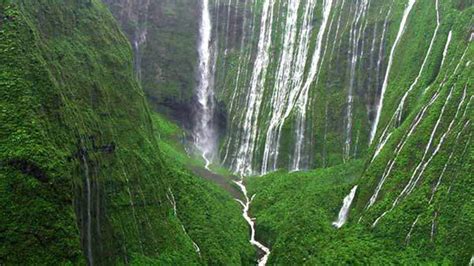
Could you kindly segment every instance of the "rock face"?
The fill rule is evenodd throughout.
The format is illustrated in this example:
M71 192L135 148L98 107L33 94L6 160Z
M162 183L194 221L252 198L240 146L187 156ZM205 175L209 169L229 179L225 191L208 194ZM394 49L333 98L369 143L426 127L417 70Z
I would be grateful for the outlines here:
M134 52L135 70L149 101L154 109L178 121L187 128L191 128L191 121L189 115L191 111L196 83L197 55L198 28L199 24L200 8L200 1L188 1L184 0L172 1L164 1L142 0L137 1L125 0L104 0L107 4L131 42Z

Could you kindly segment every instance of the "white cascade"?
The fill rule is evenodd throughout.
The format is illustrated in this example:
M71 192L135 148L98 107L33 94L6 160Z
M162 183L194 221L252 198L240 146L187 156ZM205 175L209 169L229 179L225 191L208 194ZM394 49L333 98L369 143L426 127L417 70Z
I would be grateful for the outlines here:
M407 245L408 245L411 238L411 236L416 225L420 217L420 215L418 215L412 224L409 231L406 236L405 241Z
M238 63L238 67L235 84L231 99L230 101L229 114L232 114L234 110L234 106L239 88L240 83L242 75L241 76L243 66L245 66L248 61L247 58L248 58L244 51L245 51L244 47L246 43L247 18L245 13L247 9L249 0L245 0L244 5L244 9L242 28L242 36L240 44L240 51ZM232 142L231 135L226 140L225 150L225 154L222 160L223 165L226 162L229 154L230 146ZM236 116L232 116L231 127ZM253 34L253 23L252 25L252 36ZM232 133L232 127L230 131Z
M257 135L257 126L263 95L264 86L266 78L267 68L270 60L269 49L271 45L271 38L272 34L271 30L273 21L273 9L274 1L270 0L264 0L263 5L260 27L260 32L256 57L254 63L252 77L250 83L250 88L247 99L245 113L241 126L242 129L239 147L237 153L235 162L233 168L235 172L245 176L252 174L252 164Z
M395 51L403 35L408 17L416 1L417 0L409 0L407 5L404 11L403 15L397 35L394 43L392 47L390 52L388 64L384 80L376 113L375 120L372 126L370 137L370 143L372 142L376 134L377 129L380 118L381 112L382 111L385 92L388 86L388 81L390 74L391 67L393 62Z
M339 39L339 32L341 25L342 12L343 12L345 4L345 0L342 0L342 2L339 9L338 15L338 19L336 27L335 35L334 35L336 40ZM334 51L337 45L336 46L337 41L335 41L334 45L333 45L331 50L330 57L331 58L333 57Z
M91 192L91 187L90 172L89 167L86 156L85 154L82 154L81 159L84 166L85 178L86 184L85 188L87 201L86 206L87 219L86 220L86 237L87 235L86 241L87 259L89 265L94 265L94 262L92 248L92 216L91 203L92 199Z
M281 127L284 122L284 117L286 110L289 106L288 101L295 97L291 82L291 77L301 78L303 73L304 67L298 67L294 64L296 60L303 64L301 56L306 57L310 31L309 26L308 18L314 5L314 1L307 2L299 38L297 40L297 31L298 13L300 1L296 0L290 0L287 5L287 11L282 50L279 61L275 85L273 89L271 100L271 105L272 111L269 125L266 136L261 172L266 173L271 170L275 170L278 157L278 144L281 131ZM299 47L294 46L299 43ZM294 53L296 47L297 54Z
M430 136L430 139L426 147L422 160L415 169L408 183L392 204L391 208L382 213L374 222L372 226L376 226L379 221L389 212L394 209L403 196L411 193L418 182L427 166L438 152L445 139L450 131L454 121L458 116L461 105L459 105L455 115L448 128L442 135L438 144L427 161L424 161L427 152L431 145L433 139L442 117L447 103L451 97L454 86L452 87L448 96L441 110L441 114L438 118ZM436 100L440 94L440 90L444 86L444 82L442 82L428 104L424 106L415 118L415 120L410 129L410 130L398 145L395 151L395 156L387 165L382 177L367 206L367 209L373 205L383 184L393 168L394 165L397 158L404 146L416 127L421 121L426 111ZM463 61L466 54L467 48L465 49L454 71L451 76L456 75ZM448 74L447 72L443 80L447 80ZM465 113L461 116L464 117Z
M359 44L361 39L364 35L364 27L365 23L362 23L362 18L364 18L368 8L369 4L368 0L362 0L356 7L356 11L353 19L350 31L349 41L351 46L350 75L349 87L348 92L346 104L346 115L345 119L346 123L345 128L345 141L343 149L343 157L346 162L349 159L350 155L352 140L353 108L353 103L354 97L353 92L355 84L356 71L356 67L359 60L359 56L362 57L363 47L362 50Z
M254 218L250 217L249 214L250 205L255 195L253 195L250 199L248 196L247 190L245 185L244 184L242 179L239 181L234 181L236 185L238 185L242 192L244 197L244 201L237 199L236 200L242 205L243 209L243 216L249 225L251 230L251 234L250 243L255 246L259 249L264 252L264 256L258 260L258 265L261 266L265 266L267 262L268 258L270 254L270 249L259 242L255 239L255 225Z
M291 170L299 170L303 167L302 163L303 147L306 132L306 116L310 87L318 76L320 68L321 51L323 38L327 27L329 17L332 8L333 0L325 0L323 6L323 16L320 29L317 36L315 50L312 58L310 67L307 78L298 96L296 103L296 139L293 160Z
M213 124L214 108L214 100L212 64L213 63L211 47L211 37L212 27L209 9L209 0L202 0L201 19L199 30L200 37L198 46L199 62L199 83L196 92L198 105L195 119L194 132L194 142L197 149L201 152L202 156L206 163L205 167L208 168L214 156L216 147L216 132Z
M366 209L369 209L374 204L378 197L378 195L384 184L387 178L390 174L398 157L401 152L407 141L414 132L424 116L427 110L435 101L439 96L439 91L433 95L433 96L428 104L424 106L416 116L407 133L403 136L401 140L396 147L393 158L387 163L381 178L378 183L375 190L368 203Z
M438 33L439 28L441 24L440 21L438 1L435 2L436 12L436 27L432 37L427 51L419 72L417 76L406 92L405 92L389 122L380 136L379 142L377 145L377 150L381 150L390 137L391 133L388 133L389 128L395 123L399 125L401 121L402 117L403 109L406 99L409 94L418 83L419 79L420 79L429 57ZM443 66L445 55L446 57L447 50L451 41L451 36L452 32L450 31L448 35L448 40L445 47L443 54L443 59L441 63L441 67ZM372 160L380 153L376 152L373 157Z
M332 223L336 228L340 228L346 223L348 216L349 210L355 196L358 187L356 184L351 190L349 194L344 198L342 207L341 208L338 215L338 219Z
M402 116L404 105L407 98L410 93L415 87L418 83L418 82L421 77L427 63L439 30L440 24L440 18L438 0L435 2L436 14L436 26L426 54L419 71L417 76L406 92L405 92L400 101L395 112L394 113L391 118L380 137L379 142L377 146L377 150L381 150L391 134L388 133L388 130L393 123L400 124ZM451 33L450 31L448 38L448 45L449 45ZM375 153L372 160L379 154Z

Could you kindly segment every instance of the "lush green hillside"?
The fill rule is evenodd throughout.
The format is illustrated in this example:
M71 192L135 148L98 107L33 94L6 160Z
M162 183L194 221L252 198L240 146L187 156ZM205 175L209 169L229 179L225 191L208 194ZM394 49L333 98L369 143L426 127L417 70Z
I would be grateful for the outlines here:
M249 242L249 229L236 198L243 199L232 171L243 176L251 199L249 215L255 218L256 239L270 249L269 265L395 264L432 264L465 265L473 258L474 220L472 122L474 36L472 32L474 6L470 0L405 1L345 0L209 0L211 32L208 55L210 98L213 117L205 122L219 133L214 140L220 148L211 171L205 169L201 157L192 153L193 124L199 119L196 104L197 52L201 1L65 0L0 0L0 243L0 265L86 264L185 265L254 265L260 254ZM357 185L347 221L339 230L333 226L346 196Z
M1 233L0 264L84 264L88 261L97 264L135 263L172 264L239 264L253 259L253 250L247 242L247 227L242 219L238 205L218 187L180 170L166 159L159 147L158 135L162 129L154 125L142 91L133 74L131 49L108 10L98 1L3 1L0 7L0 103L1 110L0 137L0 189ZM173 210L172 192L177 204L177 216ZM195 250L194 241L200 248L200 254Z

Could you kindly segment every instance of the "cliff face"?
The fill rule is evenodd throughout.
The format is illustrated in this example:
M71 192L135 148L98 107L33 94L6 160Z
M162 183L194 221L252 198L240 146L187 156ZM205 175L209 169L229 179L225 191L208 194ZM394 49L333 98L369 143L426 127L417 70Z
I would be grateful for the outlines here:
M235 171L247 174L265 173L280 168L294 170L330 166L367 156L370 143L386 126L389 119L401 103L400 124L407 118L425 90L438 76L444 48L451 27L453 14L469 13L472 7L465 1L430 2L416 1L313 1L302 3L298 1L230 0L226 1L211 1L213 66L216 109L214 122L220 133L217 141L220 146L219 161ZM170 66L158 63L162 72L173 71L175 66L188 70L187 77L191 80L192 66L198 63L191 48L196 39L200 3L186 4L179 1L172 4L166 1L133 2L109 0L109 6L127 30L132 43L142 42L142 52L136 52L143 77L145 71L156 77L156 69L143 61L152 58L154 53L166 49ZM185 125L192 124L192 117L179 115L194 105L195 83L187 82L177 90L172 86L145 78L142 83L159 110L178 118ZM174 50L166 48L158 40L150 37L173 32ZM469 29L461 29L457 34L469 39ZM163 79L176 81L183 71ZM140 32L148 32L147 38L138 38ZM172 113L163 110L174 105ZM182 55L186 55L188 62L181 61ZM139 10L148 14L137 16Z
M356 158L365 158L371 141L381 133L398 107L402 105L398 124L403 123L420 100L424 90L437 78L443 78L439 73L444 49L455 15L471 13L472 6L467 9L464 1L427 2L423 1L335 1L301 2L293 1L229 1L232 6L229 10L231 25L220 32L215 89L227 119L227 131L222 143L220 155L225 164L238 171L258 173L284 168L292 170L331 166ZM469 39L470 31L469 27L453 31L453 38ZM238 35L240 31L232 26L239 17L244 17L243 34ZM232 41L236 33L242 43L236 46L225 46ZM215 4L227 7L228 3L220 1ZM219 21L227 21L220 16Z
M157 144L158 130L153 126L146 100L134 74L130 46L107 8L99 1L59 1L3 1L0 5L0 192L1 233L0 264L61 264L65 263L114 264L120 263L194 264L209 260L219 263L242 261L245 254L253 253L247 244L245 222L241 221L239 207L231 198L215 188L163 162L164 156ZM228 223L226 235L234 235L230 241L212 235L216 223ZM187 212L187 208L197 210L207 209L208 219L193 211ZM196 186L180 188L181 182L196 182ZM200 253L195 250L196 243L201 247ZM177 204L181 218L174 210Z
M186 127L190 128L189 114L192 107L194 93L197 56L196 48L199 17L199 1L188 1L184 0L174 1L162 1L142 0L138 1L122 0L104 0L107 4L131 42L134 52L135 69L152 108L180 122Z

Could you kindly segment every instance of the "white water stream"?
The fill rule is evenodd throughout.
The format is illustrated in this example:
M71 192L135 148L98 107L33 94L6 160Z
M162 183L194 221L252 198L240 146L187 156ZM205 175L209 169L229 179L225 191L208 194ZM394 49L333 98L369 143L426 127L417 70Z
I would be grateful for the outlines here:
M379 142L377 145L377 150L380 151L388 140L391 134L392 133L388 133L390 127L400 125L402 117L405 102L410 93L415 87L421 77L427 63L439 30L440 24L439 4L438 0L435 2L436 14L436 27L433 34L429 47L423 61L420 69L416 78L402 97L398 105L396 110L392 116L389 122L382 133L380 137ZM451 37L451 31L448 36L447 45L443 54L442 66L444 62L444 57L447 52L447 48L449 45ZM379 152L376 152L373 157L372 160L376 158Z
M333 0L325 0L323 6L323 16L320 29L317 36L316 43L316 47L312 59L310 67L306 81L303 86L297 99L296 106L296 140L292 165L290 170L300 170L303 166L302 162L303 148L303 144L305 139L307 108L310 88L320 72L320 66L319 62L321 58L322 42L327 26L332 7Z
M199 62L199 81L197 89L196 88L197 104L198 104L196 113L194 129L194 142L197 149L201 152L202 156L206 163L205 167L208 169L215 155L216 145L216 132L213 124L214 108L213 71L212 65L213 61L212 57L211 40L212 27L209 9L209 0L202 0L201 19L199 30L200 37L198 46Z
M344 198L343 203L343 204L338 215L338 219L332 224L337 228L341 228L346 222L348 217L349 210L355 196L358 187L356 184L351 190L349 194Z
M233 168L235 172L241 175L246 176L252 174L252 165L257 136L257 128L263 95L264 86L266 78L267 69L270 59L269 50L271 43L273 16L273 9L274 1L270 0L265 0L263 3L263 7L260 25L260 32L257 50L250 86L246 103L245 115L241 125L242 129L242 133L238 150Z
M383 107L383 103L386 90L388 86L388 81L390 74L390 72L393 62L395 51L403 35L408 18L409 15L416 1L417 0L409 0L409 1L404 11L403 15L397 35L389 56L389 60L384 80L382 87L381 93L377 109L376 114L375 120L373 124L370 136L370 143L372 142L376 134L378 125Z
M350 50L351 54L350 61L350 79L348 92L346 104L346 114L345 121L346 125L345 132L345 141L343 149L343 157L344 161L349 161L352 141L353 108L354 97L353 93L355 84L356 72L356 68L360 57L362 57L363 51L360 46L360 41L362 37L362 40L365 32L364 27L365 23L362 23L362 19L364 18L368 8L369 4L368 0L363 0L356 7L356 12L353 19L350 32L349 40L351 49Z
M82 154L81 158L84 165L85 178L86 184L85 191L86 189L86 196L87 200L86 209L87 216L86 225L86 244L87 256L88 264L92 266L94 261L93 257L92 248L92 232L91 234L92 226L92 216L91 203L92 199L91 194L91 184L89 168L87 160L85 154Z
M242 192L244 197L244 201L236 199L242 206L243 210L243 216L249 225L251 230L251 234L250 243L259 249L264 253L264 256L258 260L258 266L265 266L267 262L270 252L269 248L265 246L259 242L255 239L255 225L254 218L250 217L249 214L250 205L255 195L254 195L249 198L246 187L242 179L239 181L233 181L238 185Z

